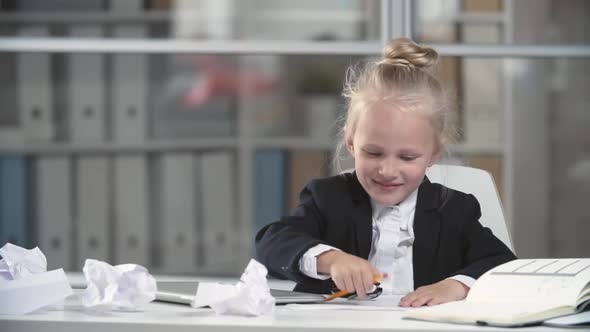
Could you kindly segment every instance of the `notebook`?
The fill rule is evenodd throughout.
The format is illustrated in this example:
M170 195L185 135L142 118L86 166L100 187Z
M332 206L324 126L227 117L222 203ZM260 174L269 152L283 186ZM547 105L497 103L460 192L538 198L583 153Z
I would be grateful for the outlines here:
M546 320L567 315L581 313L590 311L590 258L576 258L546 259L537 258L533 259L517 259L498 266L487 272L477 280L470 290L465 300L445 303L440 305L413 309L406 312L404 318L432 321L507 327L516 327L534 325L538 325Z
M198 281L158 281L157 284L156 300L159 301L190 305L198 287ZM276 300L276 304L307 303L317 303L324 302L324 295L283 290L271 289L271 294Z

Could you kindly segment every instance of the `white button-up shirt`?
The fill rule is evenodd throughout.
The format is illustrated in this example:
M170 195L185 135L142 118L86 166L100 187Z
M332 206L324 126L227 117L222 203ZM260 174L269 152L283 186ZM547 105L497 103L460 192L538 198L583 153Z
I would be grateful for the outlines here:
M415 238L413 228L418 188L405 199L395 206L384 206L372 200L372 245L368 260L376 269L388 275L387 279L382 281L383 294L396 295L404 295L414 290L413 277L413 257L412 246ZM340 249L321 244L309 249L302 257L299 262L300 271L310 277L323 280L331 277L328 275L321 275L317 273L317 256L327 251ZM458 275L450 278L460 281L470 288L476 280L464 275Z
M390 277L382 281L381 286L385 294L404 295L414 290L413 279L412 247L414 240L413 223L417 197L417 190L396 206L384 206L372 200L371 203L373 208L372 225L372 245L369 257L369 262L382 273L385 273Z

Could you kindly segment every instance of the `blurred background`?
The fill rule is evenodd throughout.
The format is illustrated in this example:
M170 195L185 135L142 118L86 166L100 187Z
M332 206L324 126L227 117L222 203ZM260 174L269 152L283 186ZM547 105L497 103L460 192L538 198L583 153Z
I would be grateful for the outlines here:
M259 228L294 209L301 187L312 178L340 172L331 165L335 143L335 121L345 109L340 95L346 68L360 60L377 56L388 39L405 36L436 48L443 57L435 74L457 95L462 136L442 162L484 168L493 174L502 198L508 226L518 257L590 257L590 210L585 206L590 200L590 34L590 2L582 0L299 0L0 0L0 246L8 241L28 248L38 246L47 255L49 267L79 272L87 257L114 263L137 263L148 267L151 273L223 276L238 276L253 255L253 236Z

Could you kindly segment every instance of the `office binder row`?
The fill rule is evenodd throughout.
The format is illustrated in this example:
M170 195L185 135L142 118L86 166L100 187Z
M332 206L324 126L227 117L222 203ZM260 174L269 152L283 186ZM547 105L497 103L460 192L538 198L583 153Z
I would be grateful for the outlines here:
M172 273L232 274L240 266L235 253L241 250L238 237L240 226L236 214L234 155L228 151L195 153L188 152L165 152L148 156L142 153L27 157L16 155L0 155L0 243L10 242L23 246L39 246L47 256L49 268L81 269L86 258L103 260L113 264L134 263L146 266L157 272Z

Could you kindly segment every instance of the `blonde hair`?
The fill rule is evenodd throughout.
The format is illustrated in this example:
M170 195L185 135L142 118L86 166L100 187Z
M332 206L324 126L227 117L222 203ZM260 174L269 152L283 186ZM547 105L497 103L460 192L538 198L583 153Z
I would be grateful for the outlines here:
M343 93L346 103L347 112L341 120L341 124L339 129L340 140L334 156L334 165L337 170L341 171L340 163L341 155L345 149L347 140L354 135L360 114L373 106L376 102L385 102L401 110L411 112L421 112L429 115L440 148L444 149L448 144L456 141L457 131L456 114L453 104L453 99L429 70L438 62L438 54L434 49L419 45L407 38L400 38L391 41L385 46L383 58L369 61L357 72L354 67L349 68Z

